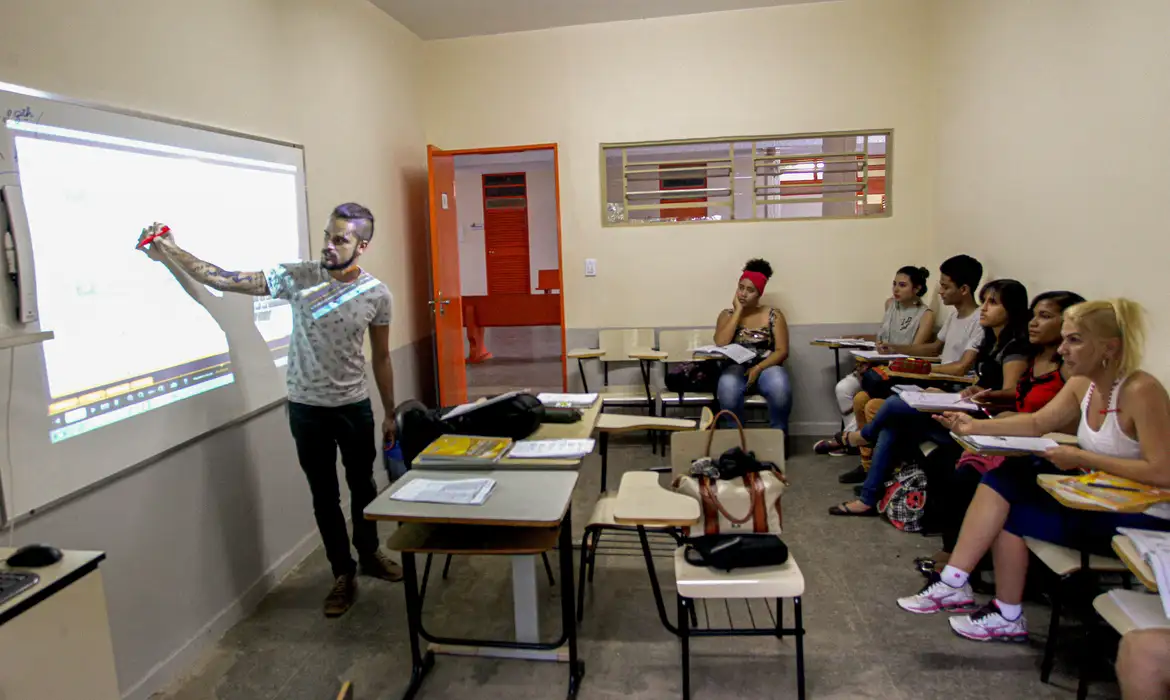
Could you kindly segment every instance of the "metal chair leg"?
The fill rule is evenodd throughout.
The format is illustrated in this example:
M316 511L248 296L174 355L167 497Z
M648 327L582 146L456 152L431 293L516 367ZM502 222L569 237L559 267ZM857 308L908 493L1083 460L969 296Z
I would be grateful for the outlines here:
M777 638L782 640L784 635L783 627L784 625L784 621L783 598L776 598L776 610Z
M592 533L587 529L581 542L580 562L578 576L577 603L576 618L579 623L583 621L583 610L585 593L586 573L590 543Z
M1063 606L1064 589L1064 579L1058 579L1053 589L1051 615L1041 668L1041 682L1048 684L1054 661L1057 637L1059 632L1060 618Z
M599 435L599 450L601 462L600 485L600 493L604 494L607 490L608 454L609 433L606 431L601 431Z
M426 559L420 587L420 599L425 598L425 594L431 568L433 554L428 553Z
M543 552L541 555L543 563L549 582L549 586L555 587L556 584L551 564L547 552Z
M798 686L798 700L805 700L805 694L806 690L805 685L804 650L803 641L804 633L802 613L802 600L800 596L793 598L794 604L794 609L796 644L797 678Z
M447 581L449 569L452 561L452 555L448 554L445 561L442 573L442 579Z
M690 700L690 678L689 655L689 629L688 622L690 618L689 610L693 610L693 605L682 596L678 596L678 623L678 627L681 645L682 689L683 700Z

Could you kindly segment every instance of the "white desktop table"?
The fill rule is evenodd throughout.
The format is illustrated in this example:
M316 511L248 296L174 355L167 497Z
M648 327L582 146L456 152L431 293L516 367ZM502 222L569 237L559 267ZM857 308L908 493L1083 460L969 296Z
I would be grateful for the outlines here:
M87 700L119 700L121 695L117 679L102 578L98 565L106 556L101 552L67 551L59 562L45 567L14 569L2 562L16 550L0 547L0 571L35 573L40 578L34 585L0 605L0 698L20 699L29 698L83 698Z
M575 471L521 471L509 469L486 471L429 470L417 468L410 471L391 487L377 497L364 510L366 519L413 523L527 527L556 527L566 517L578 476ZM496 480L496 486L485 503L478 506L468 506L398 501L391 498L396 491L415 478L447 479L486 478ZM515 640L519 642L536 643L540 639L535 557L531 555L511 556L514 609ZM556 652L491 650L484 648L478 654L542 660L562 660ZM453 653L466 653L466 650L447 650Z

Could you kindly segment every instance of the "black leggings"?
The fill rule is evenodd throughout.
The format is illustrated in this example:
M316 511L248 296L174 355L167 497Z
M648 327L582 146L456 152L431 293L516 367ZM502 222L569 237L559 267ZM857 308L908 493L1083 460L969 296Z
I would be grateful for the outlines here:
M938 492L931 486L930 497L939 497L941 501L942 550L949 553L953 552L958 540L962 524L968 508L981 482L983 474L970 465L962 465L952 471L944 481L942 489Z

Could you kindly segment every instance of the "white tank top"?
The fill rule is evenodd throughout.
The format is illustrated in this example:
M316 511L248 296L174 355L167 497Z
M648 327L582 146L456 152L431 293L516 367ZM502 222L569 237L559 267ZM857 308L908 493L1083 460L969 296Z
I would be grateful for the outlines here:
M1084 450L1098 454L1125 459L1140 459L1142 454L1139 442L1131 438L1123 432L1117 417L1117 402L1125 380L1119 380L1114 385L1105 417L1100 429L1095 431L1088 424L1089 407L1095 388L1095 384L1091 384L1082 402L1081 408L1082 412L1077 434L1079 446Z

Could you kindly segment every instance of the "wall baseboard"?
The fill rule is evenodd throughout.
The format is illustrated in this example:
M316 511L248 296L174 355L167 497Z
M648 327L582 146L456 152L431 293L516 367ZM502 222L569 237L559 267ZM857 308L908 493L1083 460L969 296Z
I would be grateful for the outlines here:
M791 422L789 426L789 434L796 436L829 436L841 430L841 426L839 422L804 421L806 422Z
M156 665L122 695L123 700L149 700L154 694L182 680L194 669L204 653L235 625L248 617L265 597L290 573L321 545L320 534L314 529L281 557L238 598L220 611L201 629L168 657ZM344 509L348 512L348 504L343 504Z

